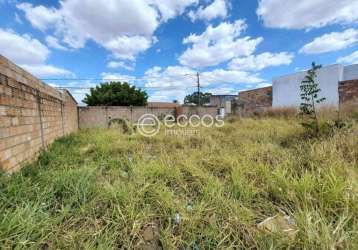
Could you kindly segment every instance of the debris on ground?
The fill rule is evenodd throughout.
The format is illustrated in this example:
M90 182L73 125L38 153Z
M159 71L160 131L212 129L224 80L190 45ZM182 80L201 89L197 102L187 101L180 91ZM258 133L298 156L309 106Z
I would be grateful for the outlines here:
M181 222L181 215L178 213L176 213L174 219L175 224L179 225Z
M161 250L163 249L162 245L160 241L160 235L159 226L155 223L148 223L143 229L141 233L142 236L144 241L140 244L138 249L147 250Z
M192 212L193 210L193 206L192 202L188 202L186 209L188 212Z
M85 154L95 152L96 148L97 147L93 144L89 144L85 146L80 148L80 152L81 154Z
M265 220L258 224L257 223L257 228L265 232L274 233L282 233L288 236L289 238L294 239L298 231L294 219L282 212L279 213L275 215L276 216L266 218Z
M129 177L129 173L126 171L120 171L120 176L125 179L128 179Z

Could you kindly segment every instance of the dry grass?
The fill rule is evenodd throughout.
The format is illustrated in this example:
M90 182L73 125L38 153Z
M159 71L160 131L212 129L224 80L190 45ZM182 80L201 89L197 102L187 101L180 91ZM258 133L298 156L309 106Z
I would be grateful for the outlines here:
M340 116L343 118L348 118L352 117L353 118L357 121L358 121L358 100L353 100L355 101L348 102L341 105L340 110Z
M42 154L38 162L27 167L15 176L0 176L0 246L5 249L21 248L30 249L131 249L138 247L144 240L143 231L148 224L158 225L161 243L165 249L332 249L358 249L358 243L358 163L357 124L326 137L307 139L302 128L294 118L282 119L265 118L231 120L221 129L200 128L200 134L188 137L165 136L164 132L154 138L145 138L137 134L125 135L115 129L105 130L86 130L57 141L48 152ZM282 234L267 234L256 229L256 224L282 210L291 216L297 224L298 232L294 240Z

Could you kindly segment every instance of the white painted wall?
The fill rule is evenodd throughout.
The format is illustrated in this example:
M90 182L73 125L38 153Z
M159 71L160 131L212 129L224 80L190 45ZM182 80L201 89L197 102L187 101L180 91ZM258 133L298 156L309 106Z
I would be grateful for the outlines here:
M345 66L344 69L344 74L343 81L353 80L358 79L358 64L353 64L355 65Z
M300 86L301 82L304 78L308 72L297 72L297 73L280 77L273 79L273 107L297 107L301 104L300 91ZM332 65L321 68L318 72L317 81L321 90L319 94L320 97L324 97L327 99L319 105L333 106L338 107L339 103L338 87L338 83L344 79L345 66L336 64L337 65ZM347 68L346 71L347 77L356 77L353 79L358 79L358 65L351 65L357 67Z

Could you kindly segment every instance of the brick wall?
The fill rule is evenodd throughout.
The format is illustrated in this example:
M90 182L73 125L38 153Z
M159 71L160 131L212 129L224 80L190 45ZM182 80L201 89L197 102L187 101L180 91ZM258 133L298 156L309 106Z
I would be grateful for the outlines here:
M66 91L61 92L45 84L24 70L0 55L0 169L7 172L13 172L19 170L23 163L33 159L37 156L41 149L52 143L55 139L76 130L78 126L77 115L77 104L70 94Z
M352 80L348 81L340 82L339 85L338 89L339 93L339 101L340 105L344 103L356 101L358 102L358 80Z
M272 107L272 87L270 86L271 87L267 87L251 90L239 92L238 100L236 103L236 108L235 112L239 112L244 114L248 114L259 111L262 111L268 108Z

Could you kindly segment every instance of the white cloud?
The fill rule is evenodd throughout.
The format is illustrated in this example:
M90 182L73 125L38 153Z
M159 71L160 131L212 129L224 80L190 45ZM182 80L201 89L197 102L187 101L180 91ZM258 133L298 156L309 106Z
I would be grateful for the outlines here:
M242 84L259 83L263 81L257 74L251 74L247 72L243 71L232 70L216 69L214 70L201 73L202 79L204 86L207 85L218 83L225 83Z
M122 68L129 71L133 71L134 70L134 66L133 65L129 65L122 61L111 61L107 64L107 68L113 69L117 69Z
M171 18L175 17L175 16L183 14L183 13L186 8L199 2L199 0L147 0L148 3L154 5L159 11L161 15L161 20L166 21Z
M257 14L266 27L275 28L300 29L319 28L331 24L339 23L340 24L349 24L358 21L358 0L303 0L299 1L295 0L260 0L258 5Z
M287 65L291 64L292 61L294 56L292 53L285 52L275 53L266 52L255 56L251 55L248 57L234 58L229 64L229 68L232 69L236 70L253 71L259 71L265 68L275 66L283 65Z
M48 77L53 76L74 76L74 75L71 71L61 68L56 67L51 65L24 65L20 64L21 68L22 67L36 76L40 78Z
M25 16L27 20L29 20L32 26L42 31L46 31L46 30L60 22L62 18L61 15L56 9L52 8L48 8L40 5L40 6L33 7L32 4L26 3L22 3L17 5L17 8L25 12Z
M206 89L202 92L206 92L211 93L215 95L237 95L239 90L232 87L224 86L223 87L211 88Z
M155 39L153 34L161 22L180 14L189 6L197 2L199 0L142 0L120 1L94 0L62 0L60 4L59 8L49 8L41 5L37 6L27 3L18 4L17 8L25 12L26 17L34 27L42 31L52 31L55 36L71 47L76 49L83 48L88 40L92 40L99 44L114 54L117 58L134 60L138 54L145 51L155 43Z
M60 2L60 7L57 9L40 6L33 6L27 3L17 5L18 8L24 11L26 17L34 27L44 31L53 29L55 36L59 37L69 46L76 49L84 47L87 40L92 40L112 52L119 58L133 59L139 53L144 51L150 47L153 41L152 36L159 24L157 11L152 7L147 4L145 0L119 1L111 1L110 5L108 1L90 0L83 1L79 0L66 0Z
M164 69L160 67L154 67L148 70L142 80L145 84L145 87L153 91L150 96L150 101L167 101L178 100L182 101L186 95L195 91L196 91L196 71L184 66L170 66ZM215 69L217 70L202 72L200 75L200 82L204 92L212 91L217 94L226 94L237 93L236 87L225 85L225 87L215 88L211 86L218 84L233 84L239 87L244 87L251 83L251 84L262 83L263 81L260 77L255 74L250 74L246 72L220 69Z
M83 81L79 81L81 82L75 81L67 81L59 83L47 82L47 84L53 87L59 87L61 86L63 88L76 86L80 87L78 89L74 88L69 89L69 90L80 106L84 106L85 104L81 101L84 99L85 95L90 93L90 88L91 88L95 87L98 83L99 82L94 82L90 80L87 80Z
M348 29L342 32L332 32L316 38L311 42L305 45L300 49L299 53L310 54L316 54L340 50L352 46L357 43L358 39L358 30L354 29Z
M133 76L129 75L127 75L116 73L112 73L104 72L101 74L103 81L115 81L126 82L131 84L135 84L137 82L137 78Z
M187 14L193 22L200 19L208 21L212 20L216 18L226 18L228 14L228 5L227 0L214 0L212 3L204 8L203 6L200 6L197 11L191 11Z
M153 39L152 39L141 36L119 36L104 43L103 46L107 49L113 52L115 57L119 59L135 60L135 56L139 53L146 50L151 47L151 46L155 41L154 37Z
M51 36L47 36L45 39L47 44L49 47L64 51L66 51L69 49L64 46L60 44L59 40L55 37Z
M356 51L351 54L350 55L338 58L337 61L338 63L351 64L358 64L358 51Z
M70 71L50 65L46 65L46 61L51 53L46 46L36 39L35 39L28 35L17 35L14 31L10 30L6 30L0 29L0 53L15 63L19 65L29 71L33 74L38 77L51 76L56 76L73 75Z
M187 94L187 93L185 90L181 89L176 89L172 90L164 90L154 91L149 97L149 101L154 102L152 101L165 102L170 102L174 100L178 100L179 102L183 102L184 99Z
M23 24L23 22L19 15L16 13L15 14L15 21L19 24Z
M146 71L143 79L146 83L145 86L150 87L166 89L170 88L183 89L190 88L195 85L196 79L195 81L195 76L196 72L190 68L179 66L170 66L164 69L156 66Z
M147 83L146 82L146 87L174 88L195 88L197 79L196 75L196 71L184 66L170 66L164 69L158 67L154 67L148 70L145 74L144 79ZM216 70L201 72L200 75L200 82L202 86L208 86L212 84L223 84L227 83L240 84L259 83L263 81L257 74L251 74L247 72L241 71L218 69L214 69Z
M262 88L272 86L272 84L271 83L263 82L264 83L260 83L255 86L255 88Z
M11 30L6 30L0 29L0 53L7 57L16 63L21 64L40 64L47 60L48 56L49 56L50 52L46 46L36 39L33 38L26 34L21 36L17 34Z
M160 67L156 66L146 71L143 79L146 87L154 91L150 96L150 101L170 101L175 99L182 101L187 93L192 93L195 89L195 84L196 80L195 76L196 72L190 68L179 66L170 66L164 69Z
M258 44L262 42L263 38L252 39L249 37L240 37L242 31L246 29L246 23L242 20L238 20L233 23L224 22L215 27L209 25L206 30L206 31L199 35L192 34L183 40L183 44L192 44L192 46L185 51L179 58L180 63L183 65L195 68L214 66L238 56L248 56L254 52Z

